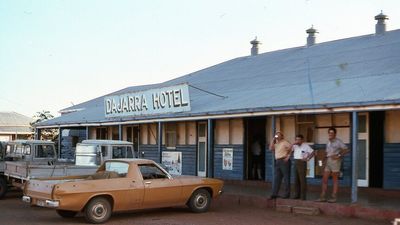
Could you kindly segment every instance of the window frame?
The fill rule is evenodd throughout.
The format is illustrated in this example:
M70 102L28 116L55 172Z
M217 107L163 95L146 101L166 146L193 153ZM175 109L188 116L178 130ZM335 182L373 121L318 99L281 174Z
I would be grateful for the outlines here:
M41 144L37 145L34 145L34 158L37 159L45 159L56 158L56 154L54 146L50 144L40 145ZM41 146L42 151L44 150L43 147L44 146L52 146L52 150L53 156L51 157L38 157L39 146ZM26 153L26 148L24 148L24 152ZM31 150L30 152L32 152L32 147Z
M130 163L121 161L106 161L104 164L104 171L107 172L114 172L118 173L119 177L121 174L125 174L124 175L123 177L121 176L120 178L125 178L129 177L127 176L130 170L130 165L131 167ZM127 168L126 173L119 173L118 171L112 170L107 170L107 165L109 164L122 164L127 165Z
M142 177L143 180L154 180L155 179L157 180L162 179L172 179L172 177L167 171L157 164L147 163L137 164L140 173ZM150 166L156 168L160 171L165 175L167 176L162 178L147 178L145 179L145 178L141 169L142 166Z
M176 149L178 138L178 133L177 135L178 130L178 126L176 122L172 122L170 123L166 123L165 126L165 147L168 149L172 149L172 150ZM173 135L171 136L173 139L173 143L169 143L170 138L169 140L170 135Z

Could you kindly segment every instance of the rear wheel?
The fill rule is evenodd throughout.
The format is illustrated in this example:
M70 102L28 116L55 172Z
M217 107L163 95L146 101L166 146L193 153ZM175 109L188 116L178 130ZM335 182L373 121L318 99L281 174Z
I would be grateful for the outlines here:
M209 192L207 190L203 189L197 189L192 195L188 203L188 205L192 212L198 213L202 213L208 211L211 201L211 196Z
M78 212L74 211L62 210L56 210L57 214L62 217L65 218L71 218L75 217Z
M0 199L4 197L7 191L8 187L8 186L7 182L4 177L0 177Z
M84 215L85 213L85 219L90 223L97 224L105 222L109 219L112 213L112 210L110 202L105 198L101 197L97 197L95 198L94 198L86 205Z

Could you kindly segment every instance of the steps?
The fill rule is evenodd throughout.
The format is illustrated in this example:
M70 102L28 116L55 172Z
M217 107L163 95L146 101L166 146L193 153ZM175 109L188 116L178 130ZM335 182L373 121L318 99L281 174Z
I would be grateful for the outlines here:
M315 215L319 214L342 217L351 217L367 219L378 219L392 221L397 218L400 218L400 210L396 209L389 209L377 207L371 207L355 204L333 203L306 201L287 199L278 199L270 200L266 197L262 196L255 196L235 194L229 193L230 194L225 193L214 203L221 204L237 204L245 207L249 206L251 207L276 209L278 211L292 213L298 213L310 215Z
M319 215L320 213L320 209L315 207L300 206L284 205L276 205L275 210L280 212L284 212L297 214L308 215Z

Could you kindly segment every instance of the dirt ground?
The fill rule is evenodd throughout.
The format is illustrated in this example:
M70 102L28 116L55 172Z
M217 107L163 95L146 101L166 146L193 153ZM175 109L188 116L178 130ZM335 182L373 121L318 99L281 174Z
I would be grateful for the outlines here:
M389 225L393 223L386 221L370 221L352 218L344 218L325 216L315 216L297 215L280 212L277 212L271 209L252 208L236 205L229 205L216 203L212 206L209 212L202 214L195 214L190 212L185 208L175 208L161 209L137 212L121 213L113 215L107 224L123 225L127 224L144 225L217 225L221 224L238 225L290 225L294 224L299 225L315 225L319 224L328 225ZM85 224L85 220L81 214L75 218L69 219L64 219L58 216L54 210L29 206L21 201L21 195L17 192L13 192L4 199L0 200L0 225L11 225L20 224L24 225L69 224Z

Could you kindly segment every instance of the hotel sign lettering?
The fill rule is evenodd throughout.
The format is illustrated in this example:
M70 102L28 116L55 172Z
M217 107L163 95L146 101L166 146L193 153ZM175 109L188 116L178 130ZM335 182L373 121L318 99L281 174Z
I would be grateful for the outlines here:
M183 84L179 85L147 90L144 91L127 93L119 95L107 96L104 99L105 117L117 117L130 116L145 115L169 113L173 113L189 111L191 110L190 104L189 89L187 84Z

